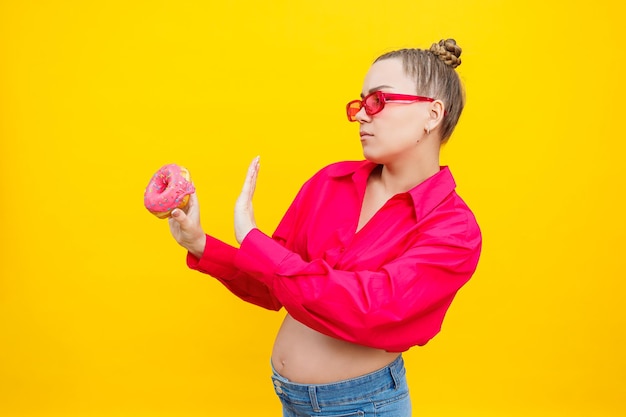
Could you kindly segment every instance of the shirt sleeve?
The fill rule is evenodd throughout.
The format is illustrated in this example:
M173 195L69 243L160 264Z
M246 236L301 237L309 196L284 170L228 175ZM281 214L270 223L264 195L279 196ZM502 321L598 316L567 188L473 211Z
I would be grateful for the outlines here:
M187 264L189 268L211 275L219 281L235 295L243 300L261 307L272 310L280 310L282 305L267 286L264 282L255 279L235 266L234 260L237 249L209 235L206 235L206 244L204 252L201 258L197 258L189 252L187 255Z
M471 227L461 226L462 231L447 233L443 236L435 232L420 237L419 244L408 250L404 254L375 271L352 271L334 270L323 260L319 259L308 262L257 229L250 232L234 256L236 266L267 286L276 298L296 320L321 333L347 341L393 352L402 352L416 345L424 345L440 331L444 316L457 291L470 279L477 266L481 245L481 236L477 225Z
M204 252L199 259L190 253L187 254L187 264L189 268L210 275L219 281L236 296L245 301L264 308L279 311L282 307L282 303L274 296L273 291L263 280L259 280L235 265L235 256L239 249L225 243L209 235L206 235L206 243ZM283 230L289 233L293 232L296 219L297 207L307 183L302 188L284 215L277 230ZM274 238L277 245L285 247L286 239L276 234Z

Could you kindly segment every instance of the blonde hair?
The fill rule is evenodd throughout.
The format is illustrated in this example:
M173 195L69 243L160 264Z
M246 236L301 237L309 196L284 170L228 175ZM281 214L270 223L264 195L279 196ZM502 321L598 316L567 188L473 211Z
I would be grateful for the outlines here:
M433 44L428 50L418 49L402 49L386 53L377 58L374 62L395 58L401 58L405 73L416 80L417 94L441 100L447 113L444 118L441 127L442 142L447 142L456 126L465 104L465 96L462 84L457 73L454 69L462 63L460 57L462 50L453 39L446 39Z

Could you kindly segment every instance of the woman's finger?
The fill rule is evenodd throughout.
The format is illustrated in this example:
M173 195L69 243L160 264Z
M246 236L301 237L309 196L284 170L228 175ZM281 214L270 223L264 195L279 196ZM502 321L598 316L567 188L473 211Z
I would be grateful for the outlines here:
M240 202L246 206L251 203L255 190L258 173L260 156L256 156L252 161L249 166L242 190L241 195L245 200Z
M234 217L235 234L238 242L241 243L250 230L256 227L256 223L254 217L254 212L252 202L257 180L259 165L259 157L254 158L249 166L242 190L235 204Z

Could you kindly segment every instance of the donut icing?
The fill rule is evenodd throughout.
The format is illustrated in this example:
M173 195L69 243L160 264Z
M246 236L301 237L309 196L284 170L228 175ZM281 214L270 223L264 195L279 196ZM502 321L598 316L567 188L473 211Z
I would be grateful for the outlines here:
M195 189L189 180L189 174L186 169L176 164L169 164L160 168L152 177L144 193L144 205L150 212L161 218L169 217L171 211L176 208L182 208L187 204L190 194L194 193Z

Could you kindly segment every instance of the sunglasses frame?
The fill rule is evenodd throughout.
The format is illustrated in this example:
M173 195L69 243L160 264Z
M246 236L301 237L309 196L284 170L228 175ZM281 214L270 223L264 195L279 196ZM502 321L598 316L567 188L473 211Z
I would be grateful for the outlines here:
M406 104L417 102L432 102L436 100L429 97L410 95L389 93L385 93L381 91L376 91L369 94L360 100L351 100L346 106L347 117L350 122L356 122L356 114L364 107L367 115L372 116L381 112L384 108L387 102L400 102ZM378 109L372 110L366 103L372 96L376 96L378 98L380 105ZM359 109L354 113L355 108L350 108L357 103L359 104Z

